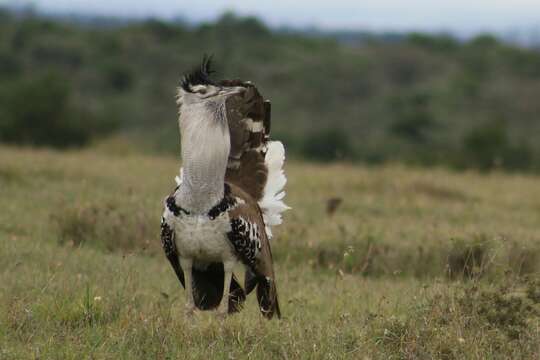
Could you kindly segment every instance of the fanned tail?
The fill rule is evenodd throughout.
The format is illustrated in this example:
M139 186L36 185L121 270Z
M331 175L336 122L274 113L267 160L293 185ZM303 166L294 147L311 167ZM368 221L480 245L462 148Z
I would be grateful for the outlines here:
M257 201L263 215L268 238L272 237L271 227L282 223L282 213L289 208L283 201L285 194L283 190L286 183L286 178L283 171L283 166L285 158L285 150L283 144L279 141L270 141L271 113L271 105L269 101L265 101L253 84L236 80L224 81L226 86L243 86L247 89L243 96L232 97L227 105L227 112L231 141L231 148L225 181L235 184Z
M285 150L283 144L278 141L269 141L266 143L267 149L265 159L265 163L268 170L267 180L265 185L263 198L259 201L259 205L263 213L263 216L266 227L266 231L268 238L272 237L271 227L282 223L282 213L290 208L284 203L283 199L285 195L284 187L287 181L283 170L283 166L285 158Z

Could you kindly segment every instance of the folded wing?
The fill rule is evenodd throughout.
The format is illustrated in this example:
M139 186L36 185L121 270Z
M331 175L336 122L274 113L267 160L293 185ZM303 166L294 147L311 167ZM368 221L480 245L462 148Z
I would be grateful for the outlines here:
M281 213L289 208L282 202L285 195L283 190L286 183L286 178L283 171L283 165L285 157L285 150L282 142L270 140L271 112L271 105L268 100L264 100L255 86L250 83L237 80L226 80L221 83L225 86L246 86L246 93L230 98L227 104L227 113L231 138L231 148L226 176L226 181L237 186L256 200L262 211L265 224L265 230L269 239L272 235L271 226L281 224Z

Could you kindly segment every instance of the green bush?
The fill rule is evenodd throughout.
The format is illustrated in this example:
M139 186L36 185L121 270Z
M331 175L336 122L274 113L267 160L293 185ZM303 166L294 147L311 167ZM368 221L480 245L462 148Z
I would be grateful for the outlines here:
M452 52L457 50L460 46L459 42L455 38L450 35L445 34L437 35L430 35L419 33L412 33L407 37L407 41L412 44L429 50L440 52Z
M505 124L500 122L486 124L473 129L465 136L463 141L464 147L464 154L463 158L464 166L476 168L483 170L489 170L495 168L502 168L512 170L526 169L533 167L533 159L532 152L528 146L524 144L517 145L510 142Z
M179 26L175 25L155 19L151 19L144 23L144 28L154 35L158 41L169 41L174 39L184 31Z
M5 88L0 99L3 111L0 116L0 139L4 142L39 146L48 145L58 147L66 147L84 144L88 142L90 134L84 130L84 125L77 121L74 115L77 109L72 109L69 100L69 88L59 77L50 74L39 78L14 83L11 87Z
M389 130L393 134L408 141L415 143L425 143L428 139L428 133L436 127L436 123L429 109L430 103L430 95L423 93L418 93L410 96L391 99L391 104L394 114L395 120L391 125Z
M306 158L319 161L333 161L338 160L349 159L353 156L352 146L349 138L343 130L336 128L335 129L321 130L311 132L306 135L302 152Z
M68 46L63 46L48 44L37 44L32 50L32 56L36 62L43 65L50 64L53 66L62 66L68 68L77 68L83 64L83 54L80 49Z
M0 78L13 78L19 76L22 68L17 57L10 53L6 51L0 51Z
M134 76L132 71L124 64L114 63L110 63L104 66L103 73L108 87L120 92L125 91L131 88L133 84L134 80Z
M111 19L99 19L85 24L48 18L29 12L15 16L0 11L0 141L61 147L85 145L96 137L118 129L131 134L144 134L144 151L177 153L175 90L182 72L193 67L205 53L214 53L219 77L250 79L273 104L272 138L285 140L289 155L321 161L346 159L377 163L397 161L425 166L450 164L460 168L490 169L495 168L528 171L540 170L540 146L532 141L521 146L522 140L539 131L537 97L540 56L539 52L502 43L494 37L483 35L466 42L460 42L447 35L345 34L323 34L272 30L258 19L226 13L215 21L198 25L152 20L128 23ZM490 121L499 115L512 120L498 129ZM51 72L62 75L45 81L42 74ZM49 95L47 81L53 82Z
M268 28L258 19L254 17L241 17L237 16L233 13L227 12L220 17L217 21L216 26L219 31L234 31L244 35L255 36L265 35L269 33Z
M100 119L74 105L70 98L71 93L68 84L59 76L51 73L34 78L12 83L2 89L0 96L0 141L8 143L37 146L50 146L60 148L86 145L94 135L112 131L114 127L114 120Z

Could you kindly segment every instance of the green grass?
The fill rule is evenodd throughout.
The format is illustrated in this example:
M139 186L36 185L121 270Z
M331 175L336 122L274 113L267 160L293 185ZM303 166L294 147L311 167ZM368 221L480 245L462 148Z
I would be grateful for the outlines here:
M245 310L220 322L212 312L198 313L193 320L183 317L184 294L160 249L158 231L163 197L174 187L173 178L180 164L174 158L133 155L113 156L94 151L64 153L0 147L0 345L0 359L78 359L82 358L141 359L244 359L340 359L345 358L392 359L537 358L540 354L540 179L533 176L467 173L455 173L440 169L422 170L393 166L369 168L340 165L313 165L296 163L288 165L287 203L292 207L272 242L283 317L280 321L267 321L259 315L254 297L249 297ZM326 215L326 201L335 196L344 200L333 216Z

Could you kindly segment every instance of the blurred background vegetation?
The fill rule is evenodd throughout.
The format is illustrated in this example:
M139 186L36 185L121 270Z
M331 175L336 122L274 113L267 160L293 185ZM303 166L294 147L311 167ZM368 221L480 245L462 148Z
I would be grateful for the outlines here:
M414 33L397 36L361 34L342 36L271 30L256 18L240 17L228 12L213 23L192 24L154 20L128 21L105 19L82 20L48 17L31 12L13 13L0 9L0 142L15 145L63 148L90 146L103 147L110 151L120 148L131 151L179 153L175 101L175 89L183 72L198 63L204 53L214 54L220 77L252 80L273 104L273 138L283 139L292 157L317 161L347 161L373 164L398 161L416 165L444 165L459 169L472 168L483 170L498 169L526 171L540 171L540 52L507 44L488 34L463 42L447 35L429 35Z

